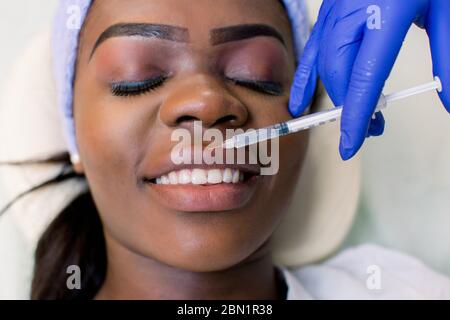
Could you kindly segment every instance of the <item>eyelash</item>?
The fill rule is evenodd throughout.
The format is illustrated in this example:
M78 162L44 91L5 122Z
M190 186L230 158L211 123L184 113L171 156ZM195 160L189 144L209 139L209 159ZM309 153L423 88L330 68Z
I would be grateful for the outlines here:
M227 78L230 81L237 85L265 94L276 96L281 96L283 93L283 88L281 83L269 81L244 80L239 79Z
M114 96L122 97L135 96L141 95L154 90L161 86L168 77L166 76L160 76L146 80L134 82L119 82L111 84L111 91Z
M115 96L121 97L138 96L154 90L161 86L167 80L168 76L159 76L154 78L146 80L134 82L119 82L111 84L111 93ZM279 96L283 94L283 89L281 84L276 82L266 81L243 80L239 79L228 78L226 79L237 85L268 95Z

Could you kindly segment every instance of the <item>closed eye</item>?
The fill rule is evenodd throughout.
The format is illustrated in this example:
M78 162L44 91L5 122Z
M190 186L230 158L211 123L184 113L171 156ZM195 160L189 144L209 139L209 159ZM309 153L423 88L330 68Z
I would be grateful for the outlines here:
M283 93L283 87L281 83L269 81L244 80L240 79L226 78L235 84L255 91L265 94L276 96L281 96Z
M116 82L111 84L111 93L115 96L123 97L132 96L137 96L154 90L161 86L167 79L167 76L160 76L141 81L137 81L129 82L131 81Z

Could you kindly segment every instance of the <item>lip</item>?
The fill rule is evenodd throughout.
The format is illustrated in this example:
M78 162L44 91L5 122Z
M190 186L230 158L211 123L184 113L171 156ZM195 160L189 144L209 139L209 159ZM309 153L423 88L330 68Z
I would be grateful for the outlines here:
M260 166L256 165L240 164L229 164L231 165L224 164L202 165L178 165L168 164L165 166L160 168L154 173L144 175L144 179L148 181L150 180L154 180L162 175L166 175L173 171L177 171L185 169L193 170L194 169L212 170L213 169L224 169L228 168L238 170L244 173L244 174L253 176L260 175Z
M237 183L224 183L212 185L195 185L191 184L183 185L163 185L159 184L145 183L146 187L150 193L154 195L157 200L167 207L174 210L184 212L213 212L234 210L245 206L255 193L258 183L262 177L260 176L253 176L245 181Z
M145 167L144 172L140 177L140 181L145 187L151 197L165 206L175 211L188 212L213 212L234 210L242 207L250 201L263 177L260 176L261 168L259 164L214 164L210 165L204 164L199 165L189 164L175 165L168 156L159 159L155 159ZM156 178L174 171L186 169L202 169L206 170L213 169L226 169L224 168L236 169L244 173L246 179L237 183L223 183L211 185L177 184L178 185L162 184L157 184L153 183Z

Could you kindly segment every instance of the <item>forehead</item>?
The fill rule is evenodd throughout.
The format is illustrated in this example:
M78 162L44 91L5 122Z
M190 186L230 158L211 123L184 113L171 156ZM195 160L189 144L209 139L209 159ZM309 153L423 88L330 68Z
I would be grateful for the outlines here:
M82 50L85 55L83 48L92 48L100 35L110 26L121 23L158 23L178 26L188 29L193 45L207 43L212 29L233 25L259 23L273 26L281 33L288 42L288 46L292 47L290 23L280 0L95 0L85 24L82 35Z
M105 22L120 22L121 19L131 18L146 19L162 19L166 22L178 22L187 25L205 25L226 23L234 18L237 22L247 21L251 22L255 19L262 19L276 23L288 23L281 0L95 0L91 9L97 13L97 18L104 19Z

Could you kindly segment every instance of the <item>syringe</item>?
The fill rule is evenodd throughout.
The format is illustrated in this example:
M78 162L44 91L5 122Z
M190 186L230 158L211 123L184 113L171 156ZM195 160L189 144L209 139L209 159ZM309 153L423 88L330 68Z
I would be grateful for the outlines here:
M226 140L219 148L229 149L234 148L240 148L279 137L320 126L336 121L341 117L343 107L342 106L323 111L267 127L255 130L249 130L244 133L236 135L231 138ZM375 111L376 112L380 111L386 108L388 103L430 91L436 90L442 92L442 85L439 78L436 76L434 81L429 83L384 96L382 95Z

